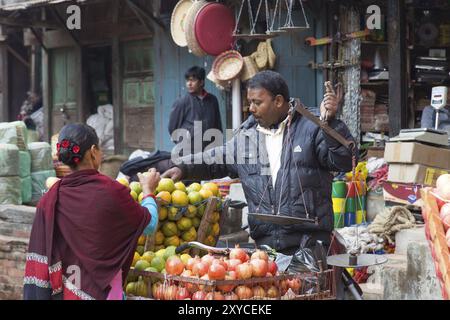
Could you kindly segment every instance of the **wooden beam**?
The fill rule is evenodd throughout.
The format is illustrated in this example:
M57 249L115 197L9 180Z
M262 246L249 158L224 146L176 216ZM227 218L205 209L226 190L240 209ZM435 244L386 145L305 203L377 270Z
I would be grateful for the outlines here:
M388 37L389 41L388 45L389 59L389 122L390 130L389 134L391 137L398 135L400 129L407 127L407 119L408 115L407 106L408 101L407 96L406 61L406 39L404 35L406 34L405 5L405 0L388 0L388 19L387 23L388 27Z
M41 37L38 33L34 28L35 27L30 27L30 29L38 41L40 45L44 50L47 54L48 53L48 49L45 45L42 38Z
M63 19L57 10L54 6L51 6L51 9L53 14L56 18L59 24L61 25L64 32L68 34L69 36L74 42L78 47L81 47L80 40L76 37L74 33L68 29Z
M148 25L142 13L136 5L130 0L126 0L129 7L134 13L135 15L144 27L150 32L152 32L152 28Z
M112 80L113 102L113 106L114 140L114 148L115 154L121 154L123 151L123 134L124 130L123 117L122 83L122 62L120 48L120 41L119 36L115 34L112 41ZM119 12L120 0L115 0L112 6L113 14L113 27L116 27L119 23L119 18L120 10Z
M17 27L24 27L47 28L58 29L59 27L58 25L47 21L43 21L27 19L20 18L0 17L0 24L5 25Z
M145 18L152 21L156 24L164 31L166 31L166 28L164 24L160 19L156 17L151 13L146 12L146 11L137 4L132 1L134 0L127 0L127 4L128 3L135 8L133 11L136 10L138 11L140 15L141 15Z
M43 46L42 39L36 37L44 50L41 53L42 79L42 94L44 109L44 141L51 142L52 127L53 125L52 120L53 102L51 96L51 88L50 90L51 82L51 75L50 63L50 59L48 50ZM41 18L45 20L46 18L46 11L44 6L41 10ZM36 35L36 31L31 28L32 32ZM42 30L45 32L45 29Z
M7 51L11 53L14 57L29 69L30 69L30 63L23 58L20 54L11 47L10 46L6 44Z
M0 44L0 121L5 122L9 121L9 83L8 60L8 55L7 46L4 42Z

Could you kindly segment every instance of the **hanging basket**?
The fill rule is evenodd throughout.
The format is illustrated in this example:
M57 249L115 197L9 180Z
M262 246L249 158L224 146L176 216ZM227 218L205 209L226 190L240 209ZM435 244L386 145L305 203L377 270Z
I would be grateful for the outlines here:
M244 66L241 75L241 81L246 81L252 78L258 73L258 69L256 64L253 58L249 56L243 58L244 62Z
M195 32L195 23L197 15L203 7L207 6L209 3L205 1L201 0L193 3L189 9L186 16L184 29L186 37L187 45L190 51L195 55L201 57L205 56L206 54L200 46L197 40Z
M171 18L171 34L174 41L179 47L184 47L188 46L185 31L185 21L189 10L193 3L193 0L180 0L176 5L173 11Z
M239 75L243 68L244 63L243 58L239 52L234 50L230 50L223 53L216 58L213 64L212 69L214 73L215 78L221 81L229 81L235 78Z

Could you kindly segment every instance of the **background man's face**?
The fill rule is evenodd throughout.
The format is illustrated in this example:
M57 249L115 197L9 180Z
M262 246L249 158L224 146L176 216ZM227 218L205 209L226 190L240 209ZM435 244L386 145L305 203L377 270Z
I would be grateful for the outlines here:
M204 81L199 80L193 77L189 77L186 81L186 87L189 93L201 93L201 92L203 89Z
M277 123L281 117L281 113L280 109L276 105L276 101L270 92L265 89L261 88L256 88L252 89L247 89L247 98L250 105L249 110L253 115L260 126L267 128Z

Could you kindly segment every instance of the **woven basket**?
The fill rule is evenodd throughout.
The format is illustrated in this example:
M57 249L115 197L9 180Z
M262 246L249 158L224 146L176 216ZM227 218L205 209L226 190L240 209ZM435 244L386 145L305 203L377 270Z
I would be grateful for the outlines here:
M174 41L178 46L182 47L186 47L187 43L185 31L185 22L189 9L193 4L192 0L180 0L176 5L173 11L171 18L171 34Z
M235 78L239 75L242 70L244 63L243 59L241 55L238 51L230 50L223 53L216 58L212 66L212 69L214 73L215 78L221 81L229 81Z
M228 89L230 86L230 82L228 81L223 81L216 79L216 78L212 69L208 74L206 78L216 84L220 89Z
M257 51L250 56L254 59L257 66L259 70L264 70L268 64L268 56L267 43L265 42L260 42L257 47Z
M268 57L268 65L269 69L274 69L276 61L276 55L273 49L272 45L272 41L271 39L267 39L266 41L267 45Z
M244 66L241 75L241 81L246 81L252 78L258 73L258 69L256 64L254 60L251 56L248 56L243 58L244 62Z
M189 9L186 16L184 28L186 37L187 45L190 51L195 55L201 57L205 56L206 54L201 48L197 41L195 33L195 22L198 12L205 6L209 3L203 0L201 0L193 3Z

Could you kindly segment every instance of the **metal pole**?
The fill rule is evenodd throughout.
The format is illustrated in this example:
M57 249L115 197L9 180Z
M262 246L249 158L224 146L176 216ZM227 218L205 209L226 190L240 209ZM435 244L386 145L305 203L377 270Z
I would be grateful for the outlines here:
M239 78L233 80L232 85L232 123L233 129L237 129L240 125L242 121L242 111L241 105L242 107L241 94L241 82Z
M438 130L439 122L439 109L436 110L435 125L435 129Z

